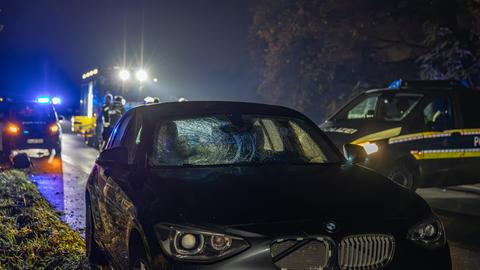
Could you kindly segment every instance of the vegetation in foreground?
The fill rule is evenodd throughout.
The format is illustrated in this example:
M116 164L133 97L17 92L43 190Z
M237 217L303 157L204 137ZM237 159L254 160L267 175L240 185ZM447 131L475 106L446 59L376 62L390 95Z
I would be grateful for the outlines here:
M16 170L9 170L0 173L0 269L88 269L85 254L85 243L81 236L67 225L61 221L60 216L41 195L36 187L28 178L26 173Z

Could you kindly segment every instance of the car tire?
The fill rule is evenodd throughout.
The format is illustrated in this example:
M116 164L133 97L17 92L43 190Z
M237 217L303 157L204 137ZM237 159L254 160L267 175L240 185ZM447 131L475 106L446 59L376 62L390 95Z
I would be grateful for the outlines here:
M87 196L86 211L86 228L85 233L86 249L86 253L89 264L91 269L107 269L108 264L105 258L104 252L98 245L95 240L95 229L93 225L93 216L90 204Z
M415 191L417 188L418 184L417 177L413 170L408 168L407 166L401 165L402 166L397 166L392 169L387 175L388 178L402 186L410 190Z
M132 243L129 253L129 270L147 270L151 269L149 265L147 257L144 246L138 240L133 242Z

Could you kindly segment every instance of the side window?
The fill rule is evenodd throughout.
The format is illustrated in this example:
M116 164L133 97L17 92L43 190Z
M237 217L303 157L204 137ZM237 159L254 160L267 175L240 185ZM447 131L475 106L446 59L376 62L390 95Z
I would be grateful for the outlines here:
M121 145L122 137L123 139L126 130L132 117L133 116L129 115L120 123L116 125L112 133L110 140L108 144L108 148L110 148L117 147Z
M351 109L349 110L347 115L347 119L362 119L373 118L375 115L377 107L378 100L379 96L368 96L363 100Z
M454 122L452 114L452 108L451 103L448 97L437 97L428 104L425 107L423 111L424 117L424 125L426 130L439 131L446 130L454 128Z
M384 120L389 121L400 121L404 119L415 107L420 100L422 96L421 95L403 94L390 94L386 95L383 95L380 103L382 104L381 115Z
M459 100L460 112L462 113L463 127L466 128L480 128L480 123L479 119L480 115L480 95L462 95Z
M134 120L135 121L130 121L130 123L121 144L128 149L128 155L129 153L128 162L130 164L134 162L134 161L137 149L141 141L142 124L140 116L137 115Z

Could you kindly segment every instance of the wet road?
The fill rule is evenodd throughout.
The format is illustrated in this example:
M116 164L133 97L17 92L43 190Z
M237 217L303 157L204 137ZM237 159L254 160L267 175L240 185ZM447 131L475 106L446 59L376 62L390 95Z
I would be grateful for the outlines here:
M53 159L47 157L39 158L33 158L33 169L32 178L45 198L54 206L57 211L63 213L62 219L77 231L83 232L85 224L85 200L84 202L86 180L96 158L98 151L85 145L80 137L78 137L73 134L62 134L62 157Z
M63 148L62 159L56 159L50 160L46 158L34 159L34 167L32 177L41 192L57 210L64 214L62 219L79 232L83 233L85 222L85 208L84 195L86 180L98 153L95 149L85 146L81 138L71 134L63 134ZM458 191L435 188L418 190L418 192L435 210L442 218L445 225L451 249L455 270L480 270L480 193Z

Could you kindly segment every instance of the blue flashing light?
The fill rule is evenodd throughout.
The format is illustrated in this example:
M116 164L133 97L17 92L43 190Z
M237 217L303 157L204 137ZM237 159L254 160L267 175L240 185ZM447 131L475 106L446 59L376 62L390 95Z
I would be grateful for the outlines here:
M403 80L402 82L402 79L399 79L394 81L389 84L388 88L393 89L397 89L401 88Z
M61 99L58 97L53 97L51 100L54 105L56 105L61 103Z
M46 103L50 103L51 101L49 97L39 97L38 99L37 97L37 102L40 103L44 104Z

